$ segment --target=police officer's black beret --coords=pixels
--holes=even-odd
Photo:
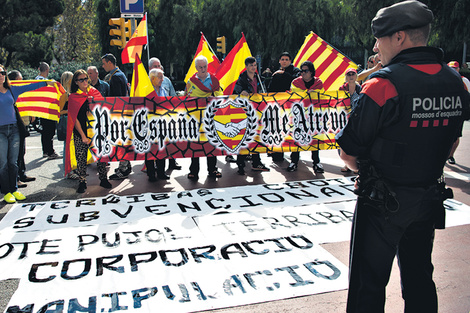
[[[433,19],[433,13],[426,5],[418,1],[411,0],[397,3],[391,6],[380,9],[372,21],[371,26],[374,37],[378,38],[391,35],[398,31],[419,28],[431,23]]]

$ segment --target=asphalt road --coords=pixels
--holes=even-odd
[[[302,153],[298,171],[291,173],[285,170],[289,162],[289,153],[283,163],[274,163],[264,154],[261,159],[272,171],[260,173],[248,170],[246,176],[237,175],[235,163],[227,163],[223,157],[218,157],[218,165],[224,175],[221,179],[215,180],[205,177],[206,165],[202,160],[199,182],[190,181],[186,177],[188,171],[190,160],[186,159],[177,160],[184,169],[167,172],[172,178],[166,181],[149,182],[145,173],[141,172],[143,162],[133,162],[133,172],[127,179],[120,181],[112,181],[113,187],[110,191],[100,187],[95,164],[89,167],[88,189],[85,194],[77,194],[78,181],[63,178],[63,159],[49,160],[43,158],[39,133],[34,132],[27,139],[27,151],[26,156],[27,174],[38,179],[21,190],[27,197],[27,202],[34,202],[106,196],[110,192],[120,195],[126,195],[159,191],[166,192],[188,190],[199,188],[210,188],[265,184],[312,179],[334,178],[353,175],[341,173],[340,169],[343,165],[336,151],[321,151],[320,156],[326,172],[322,175],[314,175],[309,153]],[[437,231],[433,259],[435,266],[435,281],[438,289],[439,303],[439,312],[466,313],[470,311],[470,278],[468,274],[470,270],[470,224]],[[346,290],[340,291],[217,310],[213,312],[345,312]],[[470,205],[470,123],[466,122],[462,139],[455,156],[457,165],[446,165],[445,170],[448,185],[454,189],[454,199]],[[401,298],[398,269],[395,264],[387,291],[386,312],[403,312],[403,302]],[[5,310],[11,296],[17,288],[18,280],[0,281],[0,311]],[[346,265],[348,261],[349,242],[340,242],[321,245]],[[2,201],[0,205],[0,220],[13,206]],[[55,141],[54,146],[57,153],[63,156],[63,142]],[[117,168],[117,163],[111,163],[110,174]]]

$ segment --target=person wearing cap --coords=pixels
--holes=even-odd
[[[454,154],[460,142],[460,137],[462,137],[462,131],[461,131],[458,138],[457,139],[454,143],[448,158],[448,163],[452,165],[456,164],[455,157],[454,159]],[[450,61],[447,65],[455,70],[459,73],[460,73],[460,66],[458,62],[456,61]],[[470,91],[470,82],[465,76],[461,76],[463,83],[464,81],[465,88],[469,93]]]
[[[459,73],[460,73],[460,66],[458,62],[456,61],[450,61],[447,65],[455,70]],[[466,90],[469,92],[470,92],[470,80],[464,76],[461,75],[461,77],[465,85]]]
[[[404,1],[379,10],[370,25],[376,41],[374,51],[378,53],[384,68],[374,73],[364,85],[346,126],[337,134],[336,139],[341,148],[341,157],[351,170],[359,170],[355,192],[358,196],[353,222],[349,269],[349,286],[346,312],[384,312],[386,289],[395,255],[397,256],[401,275],[402,294],[405,304],[404,312],[437,312],[437,293],[433,278],[432,249],[435,229],[445,227],[443,202],[448,196],[443,182],[439,182],[449,153],[465,119],[469,117],[469,94],[465,91],[461,78],[442,61],[443,54],[441,50],[427,46],[433,14],[424,3],[416,1]]]
[[[290,89],[291,92],[315,92],[324,91],[323,87],[323,83],[321,79],[315,76],[316,72],[314,65],[311,61],[306,61],[301,64],[300,69],[301,76],[293,80]],[[319,150],[311,150],[311,155],[313,163],[313,168],[315,173],[318,174],[324,173],[324,169],[322,164],[320,163]],[[300,152],[291,152],[291,161],[289,165],[286,170],[290,172],[296,171],[298,167],[298,163],[300,159]]]
[[[357,101],[354,101],[358,98],[361,91],[362,90],[361,85],[358,84],[356,80],[358,76],[357,73],[356,69],[352,68],[348,68],[345,73],[345,83],[338,89],[341,91],[345,91],[348,95],[350,98],[351,107]],[[345,165],[341,168],[341,172],[350,172],[350,170],[347,165]],[[340,153],[340,150],[337,151]]]
[[[361,91],[361,86],[357,83],[356,78],[357,80],[357,73],[356,69],[352,68],[348,68],[345,73],[345,83],[338,89],[344,91],[348,93],[351,98],[356,97],[358,96]]]

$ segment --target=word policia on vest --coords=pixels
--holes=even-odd
[[[251,152],[264,153],[270,152],[338,149],[334,136],[346,125],[350,107],[350,100],[344,92],[334,92],[320,93],[300,94],[277,93],[273,94],[255,94],[248,98],[233,96],[202,98],[174,97],[134,98],[108,98],[90,102],[88,135],[92,140],[92,152],[95,158],[102,161],[135,160],[155,159],[227,155],[228,154],[247,154]]]

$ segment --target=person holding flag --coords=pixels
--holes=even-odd
[[[192,76],[196,73],[195,61],[197,57],[201,56],[205,56],[208,60],[208,72],[212,73],[216,73],[221,64],[211,47],[207,41],[203,33],[201,31],[201,37],[196,51],[192,62],[184,79],[185,82],[187,83]]]
[[[219,82],[216,77],[208,72],[208,61],[206,57],[201,55],[195,59],[195,65],[197,72],[188,80],[185,91],[185,96],[202,97],[209,97],[222,95],[222,90]],[[207,166],[210,177],[218,178],[222,177],[222,173],[218,171],[216,166],[217,160],[216,156],[207,157]],[[193,180],[197,180],[200,167],[199,158],[194,156],[191,160],[190,171],[188,175],[188,179]]]
[[[86,177],[87,159],[89,147],[91,140],[86,134],[88,121],[87,114],[90,111],[88,98],[102,98],[101,93],[89,84],[90,78],[85,70],[79,69],[74,74],[71,83],[71,93],[69,97],[68,104],[67,138],[65,146],[70,147],[72,136],[75,148],[75,155],[77,162],[77,170],[79,178],[79,186],[76,193],[84,193],[87,187]],[[107,178],[107,170],[106,163],[98,161],[97,165],[100,182],[100,186],[106,188],[113,188]],[[70,162],[70,148],[66,148],[66,174],[70,171],[71,167]]]
[[[55,81],[40,82],[21,86],[11,86],[4,66],[0,64],[0,157],[0,183],[1,191],[4,195],[5,202],[10,203],[14,203],[17,201],[25,200],[26,198],[18,189],[17,179],[18,175],[18,159],[20,143],[20,132],[26,130],[15,103],[19,95],[25,92],[38,89],[47,85],[55,85]]]

